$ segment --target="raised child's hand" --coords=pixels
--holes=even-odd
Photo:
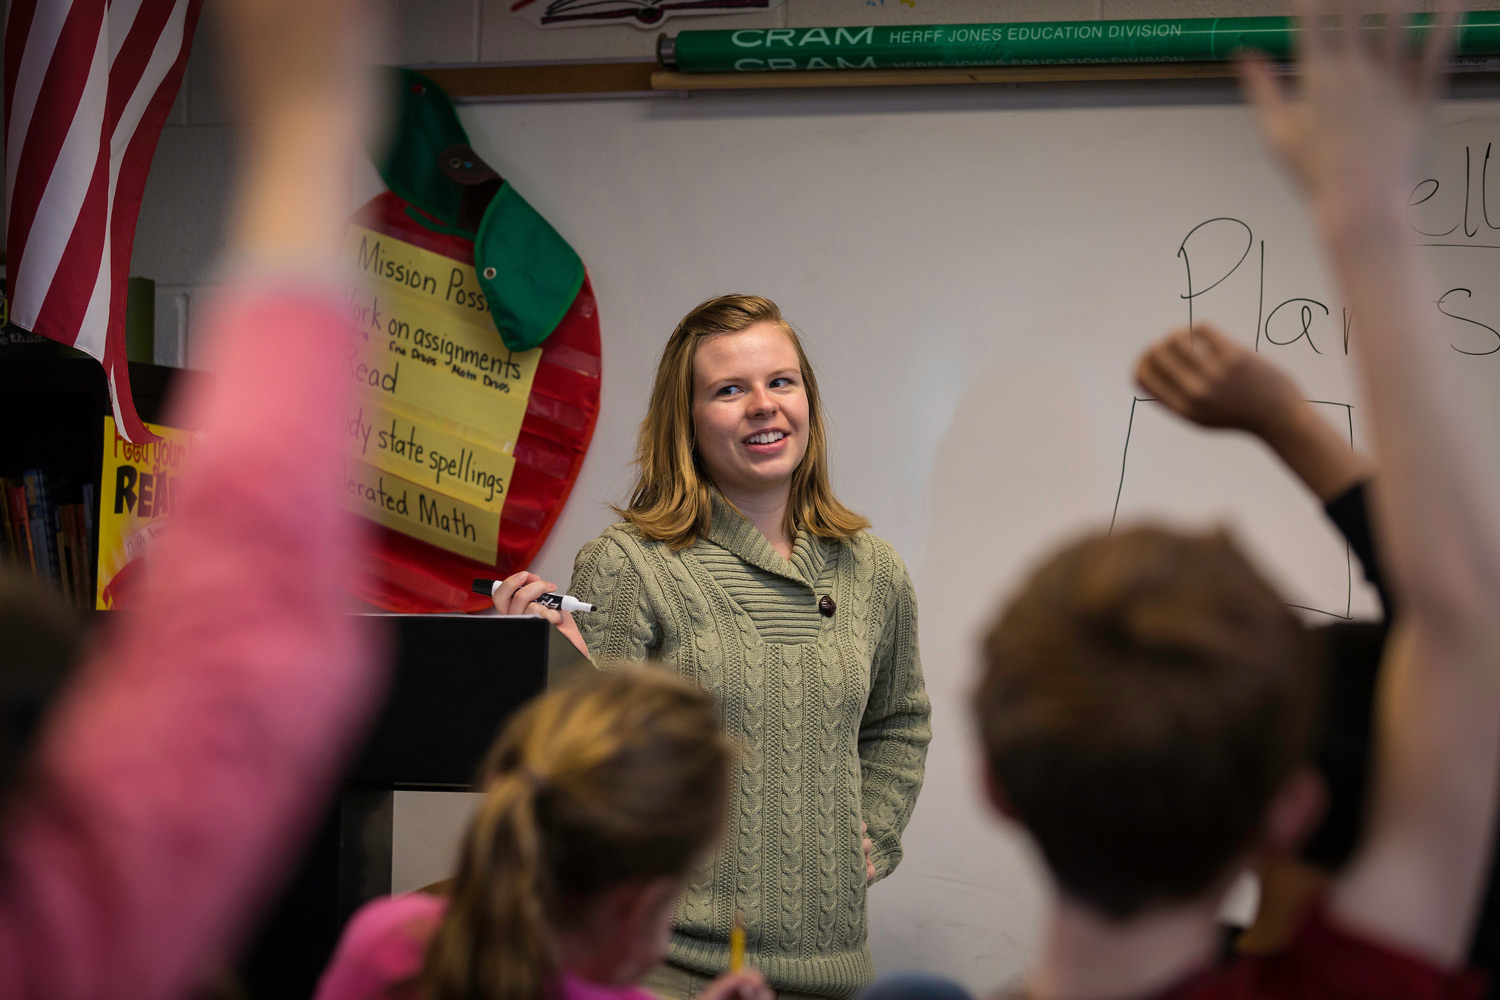
[[[1242,82],[1257,111],[1263,136],[1308,194],[1319,222],[1325,227],[1344,225],[1375,209],[1405,203],[1412,162],[1454,32],[1456,14],[1440,15],[1418,54],[1407,45],[1407,14],[1398,14],[1392,1],[1384,3],[1383,19],[1368,18],[1361,24],[1359,0],[1296,0],[1300,22],[1300,92],[1292,98],[1263,55],[1251,55],[1242,62]]]
[[[1295,382],[1279,368],[1228,339],[1212,327],[1200,324],[1192,330],[1181,328],[1148,349],[1137,362],[1135,375],[1138,385],[1183,418],[1204,427],[1238,429],[1264,437],[1291,418],[1304,403]]]
[[[241,128],[241,181],[228,227],[231,256],[317,276],[317,266],[337,260],[347,228],[355,164],[364,159],[365,138],[382,111],[377,102],[380,90],[370,82],[371,60],[377,58],[387,22],[385,0],[223,0],[213,5],[221,28],[225,76]]]

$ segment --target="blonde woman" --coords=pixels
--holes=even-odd
[[[639,438],[637,484],[619,522],[582,548],[569,592],[600,607],[576,622],[548,613],[597,660],[657,658],[715,695],[729,736],[742,747],[726,835],[714,857],[691,882],[678,908],[668,959],[643,984],[669,1000],[687,1000],[728,967],[730,929],[737,917],[745,928],[748,960],[783,997],[852,995],[874,975],[867,943],[866,886],[893,871],[902,856],[901,838],[922,783],[931,714],[918,656],[916,600],[905,567],[890,545],[867,532],[868,521],[841,504],[829,484],[827,441],[816,380],[797,336],[773,302],[757,296],[729,295],[706,301],[683,319],[666,343]],[[520,613],[552,584],[520,573],[495,594],[500,609]]]

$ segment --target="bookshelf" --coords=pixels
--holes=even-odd
[[[104,417],[112,411],[104,371],[94,359],[59,345],[49,344],[7,344],[0,351],[0,475],[7,485],[23,484],[27,473],[40,473],[46,492],[47,531],[54,537],[63,529],[61,508],[76,504],[86,506],[86,530],[79,532],[82,552],[49,582],[82,611],[93,607],[94,581],[98,563],[98,501],[103,452]],[[156,423],[164,422],[168,394],[176,385],[212,377],[191,370],[133,362],[129,366],[135,402],[142,419]],[[0,533],[0,559],[30,568],[36,567],[35,551],[17,552],[17,537],[8,529]],[[8,518],[2,523],[9,529],[13,522]]]

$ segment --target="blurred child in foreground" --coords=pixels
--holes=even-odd
[[[380,6],[348,0],[224,0],[219,5],[230,71],[245,124],[242,172],[220,284],[193,335],[207,337],[203,358],[216,374],[212,387],[174,402],[168,424],[202,430],[203,442],[180,486],[168,535],[157,550],[141,608],[118,616],[54,701],[47,697],[66,671],[68,623],[31,619],[32,643],[8,633],[0,651],[6,673],[22,655],[39,680],[25,697],[45,715],[5,714],[5,725],[28,729],[9,760],[0,808],[0,995],[10,1000],[169,1000],[190,995],[223,963],[299,852],[340,765],[381,690],[384,675],[360,620],[348,614],[341,585],[355,558],[360,534],[334,492],[349,381],[339,365],[349,333],[339,296],[345,281],[338,262],[350,170],[366,117],[360,52]]]

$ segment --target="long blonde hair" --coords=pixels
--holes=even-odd
[[[796,351],[808,401],[809,447],[793,475],[785,527],[789,537],[801,529],[823,537],[846,539],[869,527],[869,520],[845,507],[833,493],[828,472],[828,446],[816,376],[797,335],[774,302],[759,296],[732,294],[706,300],[684,317],[670,336],[657,367],[649,408],[640,428],[636,455],[637,479],[628,505],[614,509],[646,536],[680,550],[708,532],[712,519],[711,482],[696,452],[693,414],[694,362],[699,345],[709,337],[740,332],[762,322],[772,323],[784,332]]]
[[[556,928],[574,918],[598,893],[627,882],[686,874],[722,831],[732,755],[711,696],[700,688],[658,669],[631,667],[592,673],[547,692],[520,712],[500,735],[485,764],[487,792],[467,831],[449,908],[428,948],[420,980],[425,1000],[541,1000],[558,975]]]

